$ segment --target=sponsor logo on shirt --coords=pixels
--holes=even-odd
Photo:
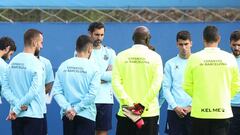
[[[109,58],[107,55],[104,55],[104,59],[106,62]]]
[[[201,112],[210,112],[208,113],[213,112],[225,112],[225,109],[223,108],[201,108]]]
[[[178,70],[179,68],[179,66],[177,64],[175,67],[175,70]]]

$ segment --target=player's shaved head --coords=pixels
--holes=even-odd
[[[135,44],[142,44],[147,45],[149,43],[150,37],[150,32],[148,28],[144,26],[138,26],[137,28],[136,26],[134,33],[133,32],[133,37],[132,37]]]
[[[141,34],[139,33],[144,34],[149,34],[149,29],[147,27],[143,26],[139,26],[135,28],[134,34]]]

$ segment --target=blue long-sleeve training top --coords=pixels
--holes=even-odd
[[[52,91],[53,93],[54,98],[57,102],[58,104],[61,108],[61,116],[64,116],[64,113],[72,108],[77,112],[77,115],[84,117],[93,121],[95,121],[96,113],[96,107],[94,102],[100,86],[100,74],[97,66],[91,61],[86,58],[73,57],[73,58],[67,60],[61,64],[56,74],[56,75]]]
[[[164,77],[162,85],[163,93],[163,94],[165,98],[168,103],[168,110],[172,110],[176,107],[178,106],[181,107],[186,107],[191,105],[191,97],[184,91],[182,87],[182,83],[184,78],[184,73],[187,62],[187,59],[183,59],[178,56],[180,55],[177,55],[177,56],[167,61],[165,65],[164,72]]]

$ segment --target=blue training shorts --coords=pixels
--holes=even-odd
[[[96,130],[108,130],[112,129],[112,110],[113,104],[96,104],[97,111],[96,120]]]

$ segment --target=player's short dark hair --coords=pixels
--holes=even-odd
[[[205,42],[209,43],[213,43],[218,41],[219,36],[218,32],[218,28],[215,26],[206,26],[203,32],[203,37],[205,41]]]
[[[230,39],[230,43],[232,41],[236,41],[240,40],[240,30],[236,31],[233,31],[231,34]]]
[[[94,22],[90,24],[88,30],[89,32],[93,33],[95,29],[99,29],[104,28],[105,31],[105,29],[104,24],[101,22]]]
[[[28,29],[24,34],[24,44],[26,45],[30,45],[34,38],[35,38],[42,34],[43,33],[36,29]]]
[[[177,42],[179,39],[184,40],[190,40],[191,42],[191,35],[189,31],[183,30],[184,31],[180,31],[177,33],[176,40]]]
[[[6,49],[6,47],[10,46],[10,51],[16,51],[16,46],[14,40],[9,37],[4,37],[0,38],[0,50],[2,50]]]
[[[94,41],[93,40],[90,36],[84,35],[80,35],[82,36],[79,36],[76,42],[76,50],[77,52],[86,51],[88,46],[90,45],[88,44],[93,44]]]

